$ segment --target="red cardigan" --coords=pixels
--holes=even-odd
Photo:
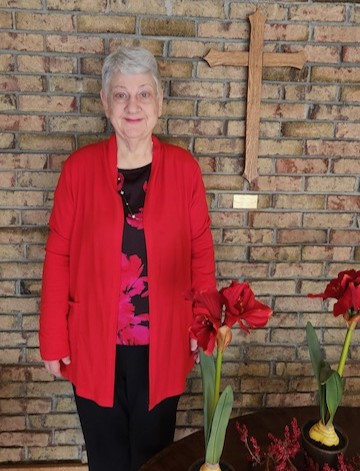
[[[62,374],[74,384],[79,395],[93,400],[103,406],[113,406],[116,342],[117,314],[121,275],[120,262],[124,219],[122,203],[116,190],[117,172],[117,139],[113,136],[108,140],[87,146],[76,151],[65,162],[55,194],[54,205],[49,224],[50,232],[46,247],[46,255],[44,264],[40,322],[40,352],[45,361],[71,356],[71,364],[62,368]],[[150,315],[150,349],[149,368],[150,392],[149,405],[150,409],[166,397],[181,394],[185,387],[186,376],[194,365],[190,352],[188,330],[192,320],[192,302],[185,300],[185,293],[192,288],[202,289],[215,286],[215,268],[209,217],[200,168],[191,154],[179,147],[163,143],[153,136],[153,161],[144,209],[144,228],[147,248]]]

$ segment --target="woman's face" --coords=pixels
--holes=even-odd
[[[101,98],[105,113],[107,117],[111,122],[116,134],[123,139],[142,140],[148,138],[153,131],[157,123],[158,118],[161,114],[163,97],[162,93],[158,94],[157,88],[151,73],[129,74],[116,73],[112,77],[110,81],[108,90],[106,96],[104,90],[101,91]]]

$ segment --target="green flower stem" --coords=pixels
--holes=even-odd
[[[339,373],[340,377],[342,377],[348,353],[353,333],[356,327],[357,323],[358,322],[351,322],[348,328],[343,346],[337,370],[338,374]]]
[[[216,362],[215,378],[214,395],[214,410],[219,400],[220,392],[220,388],[221,374],[222,364],[223,354],[219,350],[217,351]]]

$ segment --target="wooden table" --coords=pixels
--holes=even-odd
[[[299,426],[311,419],[317,418],[319,413],[319,407],[297,407],[264,409],[258,412],[239,417],[231,420],[228,426],[226,440],[222,457],[225,461],[232,465],[236,471],[248,471],[248,465],[245,459],[246,453],[245,447],[240,441],[235,426],[237,420],[249,428],[249,433],[255,437],[260,445],[268,443],[267,433],[271,432],[278,438],[282,438],[285,425],[290,425],[293,416],[297,419]],[[178,441],[155,456],[146,464],[141,467],[140,471],[188,471],[189,466],[204,455],[204,445],[203,432],[199,431]],[[346,456],[351,457],[360,452],[360,436],[359,432],[360,416],[360,408],[340,407],[337,412],[335,419],[336,425],[340,427],[351,437]]]

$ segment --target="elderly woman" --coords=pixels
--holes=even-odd
[[[121,48],[106,58],[103,66],[101,100],[107,117],[111,122],[114,132],[110,139],[86,146],[74,152],[65,162],[56,190],[44,265],[40,323],[40,351],[47,370],[53,375],[66,378],[73,383],[78,411],[86,445],[90,471],[133,471],[173,440],[178,400],[185,387],[186,377],[195,362],[189,343],[189,327],[192,321],[192,304],[184,295],[191,289],[215,288],[214,259],[208,212],[200,168],[191,154],[179,147],[161,142],[152,134],[162,110],[163,96],[157,64],[151,53],[141,48]]]

